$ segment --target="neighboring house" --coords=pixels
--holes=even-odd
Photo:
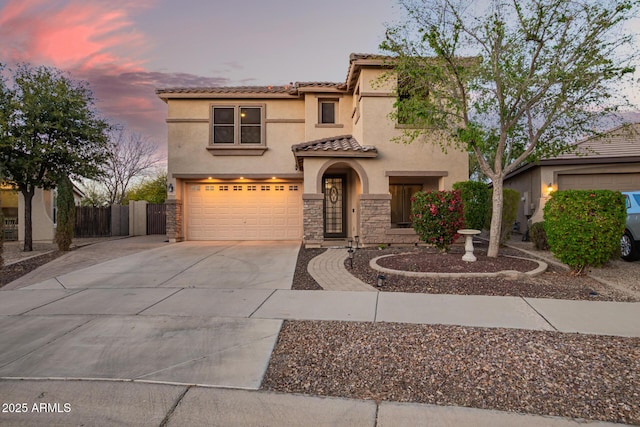
[[[605,189],[623,191],[640,190],[640,123],[616,127],[599,137],[588,138],[577,143],[577,154],[564,154],[556,157],[543,159],[538,162],[524,165],[507,176],[504,182],[505,187],[517,190],[520,194],[522,202],[519,207],[517,220],[521,225],[521,230],[525,232],[528,216],[532,223],[543,221],[543,208],[551,192],[557,190],[580,189],[588,190]]]
[[[306,246],[316,246],[332,239],[359,238],[362,244],[417,243],[418,239],[410,224],[410,195],[419,190],[448,190],[456,181],[468,180],[468,154],[451,148],[445,155],[437,143],[400,144],[391,140],[402,134],[402,127],[388,118],[395,101],[394,81],[380,82],[379,77],[388,70],[381,56],[351,54],[346,81],[341,83],[305,82],[282,86],[185,88],[157,89],[157,95],[168,104],[168,185],[167,235],[171,241],[192,240],[303,240]]]
[[[36,189],[32,202],[32,241],[49,243],[53,241],[55,234],[56,196],[56,190],[48,190]],[[5,237],[9,240],[18,240],[23,242],[25,234],[24,225],[24,216],[25,212],[24,199],[20,192],[7,187],[2,189],[2,209],[5,219]],[[83,192],[74,184],[73,188],[75,204],[79,205],[80,201],[84,196]]]

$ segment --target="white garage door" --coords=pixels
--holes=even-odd
[[[594,190],[605,189],[617,191],[634,191],[640,189],[640,173],[603,173],[597,174],[564,174],[558,176],[558,186],[559,190],[575,189],[576,190]]]
[[[297,240],[302,238],[302,184],[295,183],[261,184],[228,183],[222,184],[206,184],[195,183],[187,185],[187,204],[186,208],[187,224],[187,239],[192,240]]]

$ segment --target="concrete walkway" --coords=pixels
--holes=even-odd
[[[322,426],[384,427],[421,426],[438,427],[442,426],[505,427],[521,426],[540,427],[572,427],[621,426],[616,424],[459,407],[407,403],[364,401],[351,399],[307,396],[257,391],[137,382],[107,381],[58,381],[4,380],[0,383],[0,395],[12,402],[24,402],[26,411],[0,413],[0,424],[28,426],[58,425],[117,426],[209,426],[232,427],[262,426],[287,427]]]
[[[609,424],[464,408],[313,397],[258,391],[282,322],[287,319],[422,323],[545,330],[640,337],[640,303],[622,303],[506,297],[438,295],[351,291],[294,291],[290,289],[299,243],[197,242],[158,245],[153,249],[127,252],[127,246],[141,244],[135,239],[109,242],[108,252],[130,255],[91,266],[76,261],[88,262],[80,249],[69,254],[69,258],[48,273],[34,276],[45,280],[37,283],[20,283],[21,289],[0,289],[0,393],[7,402],[22,402],[28,405],[27,412],[0,413],[0,425],[40,425],[45,424],[82,425],[337,425],[385,426],[390,425],[568,426]],[[347,251],[337,249],[323,266],[341,277],[347,273],[340,261]],[[44,402],[44,413],[37,411]]]

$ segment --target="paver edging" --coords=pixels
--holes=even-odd
[[[462,273],[427,272],[417,272],[391,269],[378,265],[377,260],[388,257],[401,255],[403,254],[389,254],[374,258],[370,262],[370,267],[375,270],[389,274],[394,274],[408,277],[431,278],[459,278],[482,277],[504,277],[508,278],[533,277],[540,275],[547,270],[548,264],[542,261],[535,259],[505,255],[505,257],[526,260],[538,263],[538,267],[533,270],[526,272],[521,272],[513,270],[505,270],[497,272],[484,272]]]

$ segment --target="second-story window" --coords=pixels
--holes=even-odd
[[[336,124],[336,101],[320,101],[320,123],[325,124]]]
[[[264,106],[223,105],[225,106],[212,106],[212,144],[264,144]]]

